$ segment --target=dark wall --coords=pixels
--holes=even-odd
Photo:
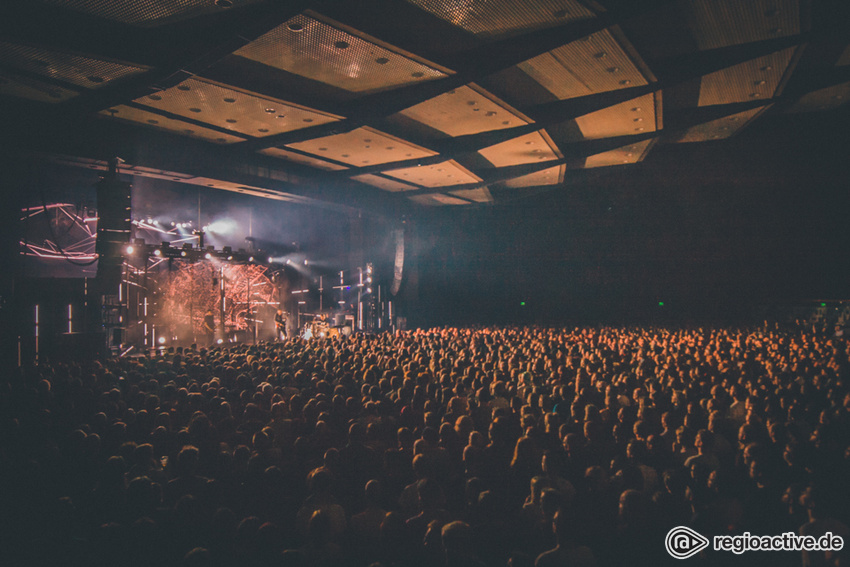
[[[722,142],[657,146],[643,164],[621,168],[567,173],[566,185],[535,197],[486,208],[438,213],[418,223],[422,321],[533,321],[733,321],[762,317],[766,309],[804,299],[849,297],[847,259],[850,255],[850,237],[847,229],[850,210],[850,138],[846,130],[847,112],[816,115],[786,115],[765,120],[767,124]]]

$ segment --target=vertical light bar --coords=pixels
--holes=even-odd
[[[146,318],[148,314],[148,301],[147,297],[144,298],[143,309],[143,313]]]
[[[72,329],[72,305],[68,303],[68,332],[69,334],[73,332]]]
[[[144,343],[145,347],[148,347],[149,343],[148,330],[148,325],[146,322],[144,325]]]
[[[35,324],[34,328],[35,346],[35,357],[38,361],[39,351],[39,306],[37,303],[35,306]]]

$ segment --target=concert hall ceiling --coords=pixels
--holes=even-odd
[[[850,98],[850,39],[847,0],[346,0],[308,1],[236,0],[4,0],[0,12],[0,121],[19,147],[80,168],[104,168],[111,153],[123,158],[122,172],[286,201],[317,202],[381,211],[414,211],[423,207],[458,207],[506,201],[607,169],[636,168],[672,144],[720,144],[760,121],[777,121],[790,114],[832,112]]]

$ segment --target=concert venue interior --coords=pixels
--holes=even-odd
[[[0,7],[0,228],[0,557],[25,565],[600,566],[681,564],[848,565],[848,552],[833,542],[850,536],[850,387],[846,329],[850,314],[850,104],[850,2],[834,0],[5,0]],[[723,549],[717,537],[784,535],[770,550],[749,537]],[[829,548],[807,548],[796,538],[825,536]]]

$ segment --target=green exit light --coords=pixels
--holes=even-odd
[[[823,307],[827,306],[826,305],[826,303],[821,303],[820,305]]]
[[[520,302],[521,307],[522,306],[524,306],[527,304],[525,303],[527,302],[524,301]]]
[[[660,306],[664,306],[664,302],[658,302],[659,307]]]

